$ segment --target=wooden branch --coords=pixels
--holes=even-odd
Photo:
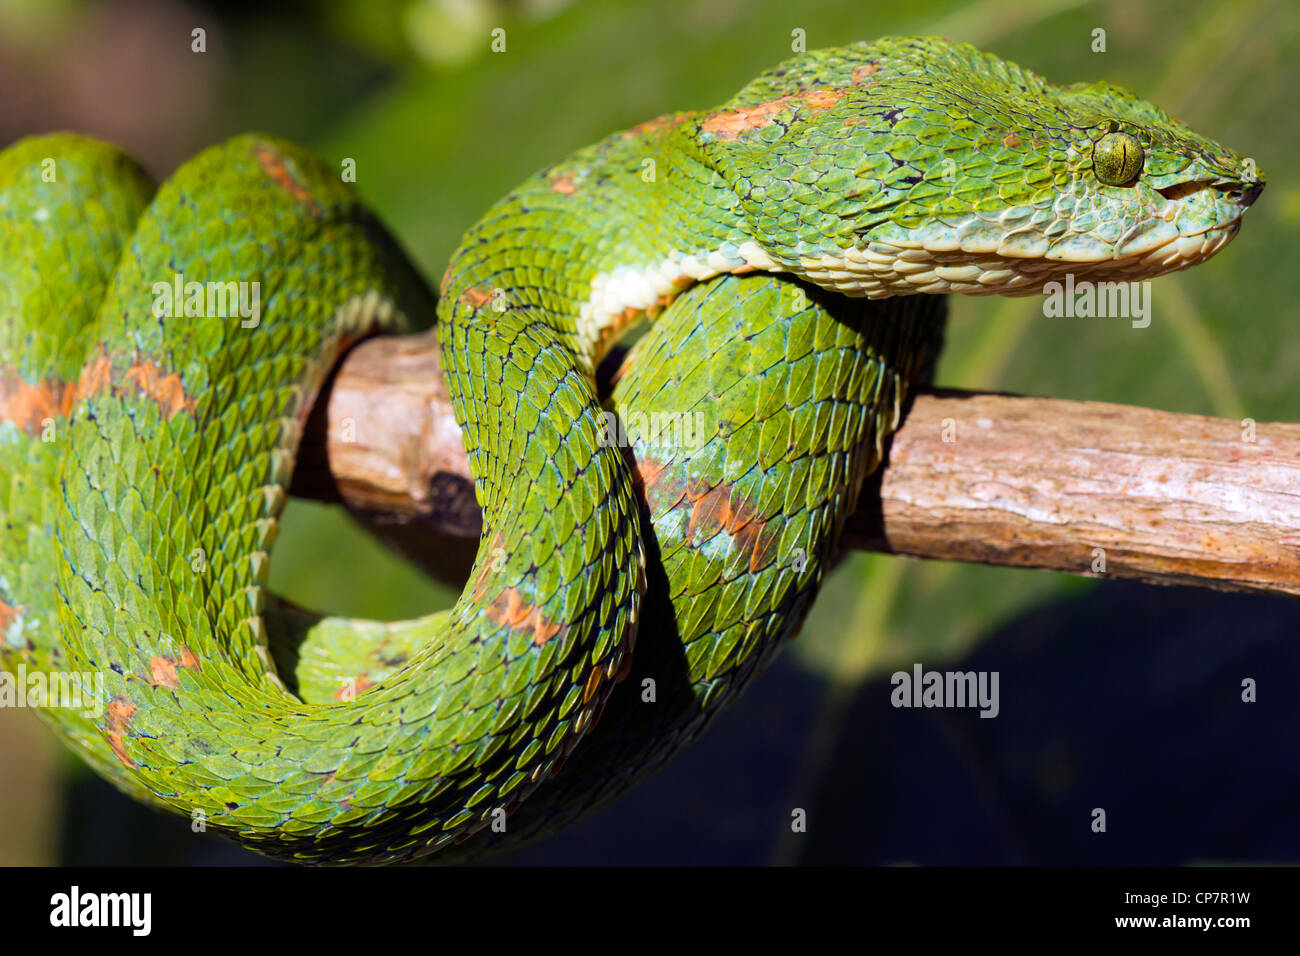
[[[1135,578],[1150,582],[1300,594],[1300,425],[1240,422],[1109,404],[935,390],[918,395],[892,443],[886,465],[871,479],[845,532],[845,547],[907,555]],[[409,556],[447,579],[463,580],[475,551],[480,524],[460,437],[446,394],[436,340],[429,334],[368,340],[349,353],[309,421],[292,491],[300,496],[339,501]]]

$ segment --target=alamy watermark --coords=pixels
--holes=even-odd
[[[151,932],[152,894],[147,892],[117,893],[104,893],[82,892],[79,886],[73,885],[68,893],[58,893],[51,896],[50,926],[58,928],[90,927],[95,928],[130,928],[134,936],[148,936]]]
[[[26,664],[20,663],[14,673],[0,669],[0,708],[30,707],[34,708],[79,710],[87,718],[96,719],[104,714],[104,674],[96,672],[61,672],[49,673],[42,671],[27,672]]]
[[[699,451],[707,441],[705,415],[701,412],[682,413],[672,412],[627,412],[623,416],[609,410],[599,413],[603,422],[599,438],[601,446],[625,448],[637,445],[693,451]]]
[[[155,318],[218,318],[239,317],[241,328],[250,329],[257,328],[260,323],[260,282],[235,281],[217,282],[186,281],[183,273],[177,272],[170,282],[162,281],[153,283],[151,288],[154,298],[152,313]]]
[[[1075,282],[1073,273],[1066,273],[1064,284],[1054,281],[1044,283],[1043,315],[1052,318],[1092,318],[1131,318],[1133,328],[1145,328],[1150,325],[1151,283],[1147,281],[1126,283],[1118,282]]]
[[[1000,711],[999,692],[999,671],[927,671],[918,663],[913,666],[912,672],[898,671],[891,676],[891,684],[895,687],[890,696],[891,704],[896,708],[979,708],[981,718],[995,718]]]

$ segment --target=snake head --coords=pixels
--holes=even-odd
[[[1141,259],[1127,264],[1142,272],[1142,263],[1155,262],[1163,272],[1204,261],[1237,233],[1243,213],[1261,193],[1266,179],[1251,159],[1199,134],[1124,88],[1102,82],[1061,87],[1057,97],[1079,131],[1069,170],[1085,196],[1090,193],[1095,212],[1073,216],[1080,251],[1109,253],[1111,259]],[[1123,228],[1116,238],[1116,225]]]
[[[1039,294],[1046,283],[1072,273],[1077,280],[1133,281],[1184,268],[1209,258],[1237,233],[1242,214],[1262,190],[1264,177],[1246,157],[1200,135],[1128,91],[1104,82],[1056,87],[1030,71],[969,46],[933,37],[904,37],[803,54],[757,78],[728,103],[694,123],[692,148],[736,196],[747,236],[762,252],[751,253],[751,265],[794,273],[844,294],[877,297],[914,293]]]

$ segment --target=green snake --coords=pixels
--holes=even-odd
[[[263,135],[241,135],[190,160],[159,187],[116,147],[70,134],[28,138],[0,152],[0,660],[24,687],[50,687],[41,716],[96,770],[124,791],[266,854],[303,862],[376,863],[462,859],[557,828],[625,790],[699,733],[798,628],[829,565],[842,524],[915,385],[929,377],[942,339],[946,293],[1032,295],[1068,273],[1080,281],[1140,280],[1202,262],[1229,241],[1264,183],[1249,161],[1107,82],[1061,86],[970,46],[908,36],[800,54],[756,78],[718,109],[671,114],[614,135],[525,180],[466,233],[435,295],[339,173],[304,149]],[[361,337],[427,324],[435,315],[450,393],[485,522],[473,573],[452,609],[407,622],[371,622],[313,615],[266,592],[267,568],[305,417],[332,366]],[[652,318],[602,404],[592,373],[624,331]]]

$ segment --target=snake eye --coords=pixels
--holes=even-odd
[[[1144,161],[1144,151],[1139,141],[1132,135],[1119,131],[1112,131],[1105,134],[1096,142],[1093,152],[1093,169],[1098,180],[1104,184],[1115,186],[1128,186],[1135,183],[1142,170]]]

